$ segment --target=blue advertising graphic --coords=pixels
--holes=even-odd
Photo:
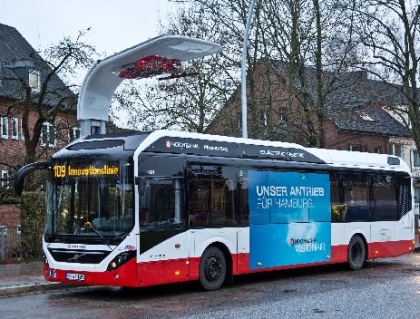
[[[329,261],[331,257],[331,215],[329,174],[324,174],[288,172],[248,171],[250,215],[250,269],[258,269],[290,265]]]

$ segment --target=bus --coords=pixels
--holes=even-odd
[[[25,176],[35,169],[45,169],[48,174],[46,185],[46,223],[43,237],[44,275],[47,281],[85,285],[100,285],[126,287],[141,287],[197,280],[205,290],[217,290],[237,275],[321,265],[344,263],[352,270],[360,270],[367,260],[398,256],[412,252],[414,248],[414,220],[412,180],[409,167],[398,157],[382,154],[308,148],[296,144],[173,131],[158,130],[150,132],[129,131],[111,134],[94,134],[78,139],[54,154],[49,161],[30,164],[21,168],[16,175],[15,186],[17,193],[22,193]]]

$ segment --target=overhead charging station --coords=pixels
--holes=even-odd
[[[165,79],[175,78],[190,75],[183,70],[182,63],[195,59],[218,53],[223,48],[219,45],[205,40],[176,35],[162,35],[122,51],[97,62],[88,72],[82,84],[77,107],[77,118],[81,124],[81,135],[85,136],[95,133],[105,134],[111,102],[114,92],[124,79],[140,79],[163,75]]]

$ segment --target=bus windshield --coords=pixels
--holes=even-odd
[[[111,238],[119,237],[131,230],[134,225],[133,202],[133,191],[132,172],[132,164],[126,161],[120,161],[106,162],[96,160],[92,161],[56,163],[52,168],[51,176],[47,184],[47,202],[46,235],[53,235],[58,239],[63,234],[67,239],[69,235],[88,238],[92,237],[104,242]]]

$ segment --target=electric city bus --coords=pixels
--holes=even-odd
[[[198,280],[205,290],[217,290],[235,275],[328,264],[347,263],[351,270],[360,270],[367,260],[397,256],[412,252],[414,248],[414,222],[412,181],[409,167],[398,157],[388,155],[308,148],[295,144],[172,131],[154,131],[90,135],[76,140],[55,154],[48,162],[30,164],[20,169],[16,177],[16,191],[21,194],[25,176],[34,169],[45,169],[48,173],[46,192],[46,225],[43,237],[44,275],[48,281],[76,284],[138,287]]]

